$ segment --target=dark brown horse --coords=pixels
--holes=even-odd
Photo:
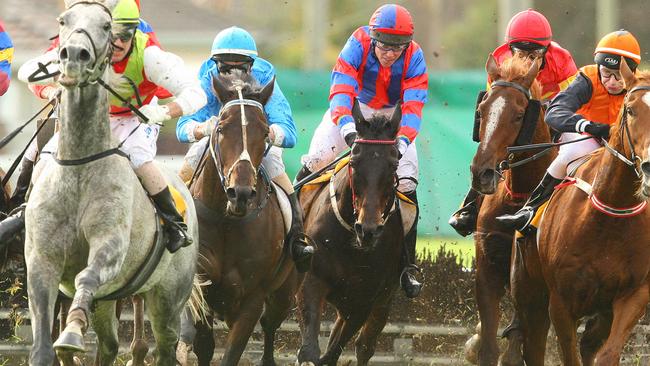
[[[650,212],[646,208],[650,195],[650,103],[650,72],[638,72],[636,77],[623,62],[621,72],[628,93],[624,102],[620,122],[612,126],[608,148],[595,153],[576,173],[577,184],[556,191],[544,213],[538,234],[539,258],[544,279],[549,291],[549,313],[558,338],[564,365],[582,365],[618,365],[622,349],[632,329],[645,312],[650,296]],[[580,343],[580,356],[577,347],[577,328],[582,317],[590,317]],[[540,317],[547,312],[542,310]]]
[[[526,58],[513,57],[499,66],[491,54],[486,62],[486,70],[493,83],[478,107],[480,119],[479,144],[471,165],[472,187],[485,195],[475,235],[476,266],[476,295],[480,321],[480,333],[468,342],[468,358],[477,360],[480,365],[496,365],[499,358],[497,335],[500,315],[499,304],[506,291],[509,281],[511,250],[515,232],[502,226],[494,218],[507,213],[512,213],[521,208],[554,157],[554,151],[524,164],[516,164],[531,156],[527,153],[517,156],[510,169],[500,174],[500,163],[509,159],[505,148],[520,144],[550,142],[550,133],[543,121],[543,112],[533,110],[539,107],[540,88],[535,80],[539,70],[539,59],[532,62]],[[515,326],[507,335],[509,339],[509,348],[502,358],[502,364],[517,364],[521,362],[520,334]]]
[[[219,318],[225,321],[230,328],[221,365],[237,365],[255,325],[259,319],[265,334],[265,341],[262,365],[274,365],[273,346],[275,332],[290,311],[299,282],[299,278],[290,255],[284,246],[285,226],[276,191],[260,169],[270,128],[262,108],[273,92],[274,80],[260,90],[249,75],[234,70],[231,75],[215,77],[213,85],[222,106],[217,127],[210,138],[209,148],[197,170],[197,176],[190,189],[196,201],[200,230],[199,276],[210,283],[203,288],[206,301]],[[199,365],[209,365],[213,356],[214,344],[211,316],[206,324],[202,322],[197,323],[194,351],[198,358]],[[190,325],[184,319],[184,335]]]
[[[366,121],[355,101],[353,112],[358,136],[353,146],[349,166],[333,176],[330,183],[315,190],[301,192],[301,201],[306,213],[305,225],[307,234],[317,242],[311,270],[306,276],[298,296],[302,343],[298,356],[299,362],[312,362],[318,364],[335,365],[345,345],[361,329],[356,342],[357,365],[366,365],[374,353],[377,339],[387,320],[391,302],[399,283],[399,261],[404,235],[396,199],[396,172],[398,156],[395,140],[401,119],[401,108],[397,106],[391,118],[379,114]],[[337,319],[331,332],[326,353],[320,358],[318,339],[322,309],[325,299],[337,309]]]

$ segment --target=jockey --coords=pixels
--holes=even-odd
[[[414,31],[410,13],[400,5],[388,4],[380,7],[373,13],[368,26],[359,27],[350,37],[341,52],[332,72],[330,94],[330,107],[325,113],[312,138],[308,154],[302,157],[303,166],[295,179],[299,180],[324,167],[347,147],[351,147],[356,138],[355,124],[351,112],[354,99],[358,99],[363,114],[368,117],[375,112],[390,115],[398,103],[402,103],[401,107],[403,112],[401,124],[397,139],[400,158],[397,174],[400,182],[398,189],[417,204],[416,190],[418,171],[418,164],[415,140],[421,125],[422,108],[427,99],[428,76],[423,52],[419,45],[412,40]],[[400,282],[407,296],[411,298],[418,296],[422,286],[415,278],[411,272],[419,269],[415,265],[415,247],[417,236],[417,215],[416,221],[406,237]]]
[[[552,40],[552,34],[551,27],[547,19],[540,13],[531,9],[517,13],[511,20],[507,26],[505,43],[495,49],[492,54],[499,64],[516,53],[531,57],[542,57],[542,63],[536,79],[540,84],[542,89],[542,102],[548,103],[559,92],[567,88],[577,75],[577,69],[574,61],[570,53]],[[476,228],[477,219],[482,200],[481,194],[471,188],[464,199],[460,209],[452,214],[449,223],[460,235],[466,236],[472,233]],[[492,80],[488,80],[488,90]]]
[[[176,55],[161,50],[158,44],[147,34],[141,30],[140,12],[134,0],[120,0],[113,10],[113,50],[109,72],[111,88],[124,99],[136,106],[149,119],[149,124],[138,127],[141,121],[117,98],[109,94],[111,128],[114,137],[124,143],[121,148],[129,157],[136,174],[155,204],[158,212],[165,222],[164,227],[168,237],[167,248],[170,252],[174,252],[184,246],[190,245],[192,241],[186,234],[182,216],[178,212],[164,176],[154,162],[156,143],[161,122],[186,114],[193,113],[206,104],[206,95],[197,83],[185,69],[183,61]],[[4,220],[0,225],[0,240],[11,234],[11,228],[15,231],[24,225],[24,218],[21,212]],[[152,101],[159,91],[159,86],[169,90],[176,98],[165,106]],[[44,151],[55,153],[59,134],[55,134],[45,147]],[[37,68],[29,70],[25,69],[23,75],[31,75]]]
[[[566,90],[558,94],[551,103],[545,117],[545,122],[562,134],[559,141],[564,142],[583,138],[585,133],[595,138],[560,146],[558,155],[549,167],[542,180],[532,193],[527,203],[516,214],[499,216],[497,220],[522,232],[526,232],[538,208],[550,198],[555,186],[565,178],[568,164],[580,157],[584,156],[600,147],[600,139],[606,139],[609,135],[610,125],[617,121],[626,93],[619,69],[621,62],[625,61],[633,73],[641,60],[640,46],[635,37],[627,31],[619,30],[608,34],[601,39],[595,50],[594,64],[581,67],[579,75]]]
[[[238,27],[230,27],[219,32],[214,39],[211,49],[211,56],[202,64],[198,76],[202,87],[208,97],[208,104],[193,114],[179,118],[176,131],[179,142],[194,143],[187,153],[180,175],[185,182],[190,180],[209,141],[209,137],[219,121],[217,117],[222,106],[214,93],[212,79],[220,74],[228,74],[234,68],[251,74],[260,85],[265,85],[274,80],[275,72],[273,65],[258,55],[254,38],[245,30]],[[296,142],[296,131],[290,107],[277,82],[274,86],[272,95],[264,107],[265,114],[270,125],[269,136],[272,146],[262,161],[262,165],[271,179],[289,194],[293,220],[288,236],[292,255],[298,271],[305,272],[309,269],[314,249],[306,242],[303,226],[302,212],[296,195],[282,160],[282,148],[293,148]]]
[[[0,23],[0,96],[4,95],[6,92],[8,90],[11,78],[11,64],[13,57],[13,52],[14,50],[12,42],[8,34],[4,29],[2,23]]]

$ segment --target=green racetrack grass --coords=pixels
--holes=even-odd
[[[464,238],[462,237],[445,237],[423,236],[419,236],[418,239],[416,248],[419,255],[423,254],[426,252],[437,253],[440,248],[443,247],[448,251],[452,252],[458,255],[459,259],[469,260],[471,261],[474,257],[474,242],[473,237]]]

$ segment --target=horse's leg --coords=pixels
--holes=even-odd
[[[97,356],[96,360],[99,366],[106,366],[113,365],[118,353],[119,344],[118,339],[118,320],[115,315],[116,301],[101,301],[96,304],[94,311],[90,316],[92,321],[92,325],[97,337]]]
[[[337,312],[337,317],[334,322],[331,329],[328,339],[328,343],[326,349],[330,349],[333,344],[337,343],[340,338],[342,327],[343,329],[343,325],[345,322],[345,317],[341,316],[341,314]]]
[[[561,353],[562,362],[564,366],[576,366],[580,365],[579,356],[577,352],[577,333],[578,323],[566,307],[565,303],[560,299],[558,295],[551,292],[549,306],[549,311],[556,333]]]
[[[595,317],[588,320],[585,326],[585,330],[580,341],[580,353],[583,366],[592,366],[594,363],[596,354],[603,344],[609,335],[612,322],[612,316],[611,312],[606,314],[599,314]]]
[[[355,348],[357,361],[357,365],[367,365],[370,359],[374,354],[378,337],[382,331],[386,323],[390,309],[390,300],[387,303],[374,305],[370,314],[359,334],[355,342]]]
[[[637,322],[645,313],[646,307],[650,298],[650,289],[648,284],[646,283],[631,293],[621,298],[615,299],[613,306],[613,317],[610,334],[605,343],[596,356],[596,365],[618,365],[620,360],[620,355],[624,345]]]
[[[182,366],[188,366],[188,358],[189,354],[193,349],[193,343],[196,338],[196,329],[189,306],[186,306],[181,314],[181,322],[180,339],[176,351],[176,356],[178,363]]]
[[[324,355],[319,359],[318,364],[321,365],[325,365],[336,366],[339,358],[345,346],[352,337],[361,327],[367,318],[369,310],[367,311],[361,310],[350,315],[343,322],[343,323],[334,342],[332,338],[330,340],[330,344]]]
[[[276,365],[274,358],[274,343],[276,331],[289,314],[293,300],[293,294],[295,291],[296,283],[290,278],[288,278],[281,287],[267,298],[266,303],[260,322],[262,328],[264,333],[264,349],[261,361],[261,365],[268,366],[272,366]]]
[[[30,317],[33,337],[33,342],[30,354],[30,365],[51,366],[55,360],[55,354],[53,349],[51,336],[52,332],[54,318],[54,308],[58,291],[58,285],[60,278],[60,274],[58,269],[54,269],[46,260],[46,258],[26,258],[27,262],[32,264],[27,272],[27,287]],[[31,257],[28,252],[26,257]]]
[[[179,341],[181,313],[183,310],[185,303],[182,299],[187,299],[189,292],[183,296],[178,287],[174,287],[170,279],[164,286],[160,286],[149,291],[145,295],[146,310],[149,318],[156,344],[154,355],[156,366],[176,366],[176,346]]]
[[[207,324],[202,322],[194,324],[196,330],[193,345],[194,352],[197,358],[198,366],[210,366],[214,353],[215,344],[213,331],[214,318],[210,315],[206,317],[207,319]]]
[[[134,295],[132,298],[134,321],[134,333],[132,342],[130,347],[132,358],[127,364],[127,366],[144,366],[144,360],[148,352],[148,344],[144,336],[144,330],[145,326],[144,319],[144,299],[139,295]]]
[[[224,353],[220,366],[237,366],[257,322],[260,318],[264,304],[264,298],[262,293],[252,295],[243,301],[240,309],[235,319],[227,322],[231,324],[226,341]]]
[[[327,292],[327,285],[323,282],[308,272],[297,295],[298,303],[298,312],[301,334],[301,345],[298,352],[298,359],[299,363],[308,362],[315,362],[319,359],[320,351],[318,341],[322,311],[325,295]]]
[[[480,366],[492,366],[497,364],[499,353],[497,337],[500,313],[499,308],[499,302],[505,293],[505,289],[508,279],[509,260],[501,257],[502,253],[498,253],[499,247],[503,245],[502,241],[495,238],[491,239],[479,233],[476,237],[476,259],[477,263],[475,288],[481,326],[480,337],[480,348],[478,354],[478,361]]]

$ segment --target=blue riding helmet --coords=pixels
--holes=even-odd
[[[257,58],[258,54],[256,44],[250,33],[241,28],[233,26],[219,32],[214,39],[211,50],[212,55],[234,54],[251,57],[253,59]]]

